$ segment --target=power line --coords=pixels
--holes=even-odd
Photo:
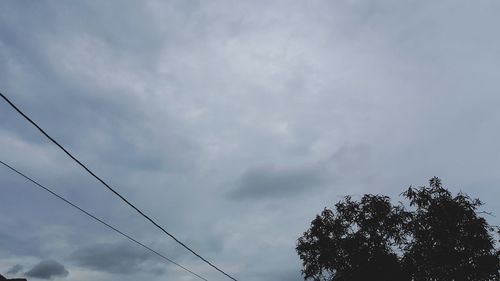
[[[181,265],[169,258],[137,240],[129,235],[123,232],[109,224],[75,204],[61,196],[47,187],[39,183],[18,170],[6,163],[1,160],[0,159],[0,163],[14,172],[23,177],[34,184],[38,187],[48,192],[55,197],[63,201],[74,208],[98,222],[104,225],[110,229],[118,233],[124,237],[137,244],[158,256],[163,259],[177,266],[202,280],[209,281],[203,277],[189,269]]]
[[[5,96],[4,94],[0,92],[0,96],[16,111],[21,115],[30,123],[34,126],[46,137],[57,146],[66,154],[108,189],[136,211],[142,216],[167,235],[190,252],[215,269],[226,276],[234,281],[238,281],[238,280],[222,270],[196,252],[173,235],[164,228],[157,223],[152,219],[113,188],[81,162],[66,149],[48,134],[38,125]]]

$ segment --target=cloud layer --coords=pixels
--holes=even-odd
[[[75,251],[70,258],[80,266],[94,270],[105,271],[105,272],[121,274],[128,274],[137,273],[143,271],[153,271],[160,275],[163,271],[161,267],[156,264],[151,265],[151,258],[157,259],[148,252],[146,252],[141,248],[132,246],[128,243],[124,242],[123,243],[107,244],[98,244],[84,247]]]
[[[259,167],[251,168],[243,173],[237,182],[236,187],[230,194],[232,198],[241,199],[249,198],[254,199],[275,198],[284,198],[296,195],[316,187],[324,181],[319,167],[283,167],[283,168],[263,166]]]
[[[17,274],[23,270],[23,266],[19,264],[17,264],[13,266],[8,270],[7,269],[6,274],[10,274],[13,275]]]
[[[7,1],[0,2],[0,89],[59,141],[109,183],[166,228],[209,259],[243,281],[300,280],[300,262],[294,251],[296,241],[317,213],[347,194],[379,193],[396,196],[409,185],[423,185],[431,176],[440,176],[453,191],[462,190],[486,202],[485,210],[500,214],[500,203],[490,198],[499,198],[500,128],[498,69],[500,42],[498,34],[500,3],[492,1],[361,1],[351,0],[329,1],[150,1],[87,1],[78,3]],[[49,259],[63,261],[68,281],[100,280],[113,281],[195,279],[172,265],[163,267],[157,260],[37,189],[33,185],[0,167],[0,271],[7,272],[15,263],[27,266]],[[162,235],[91,178],[9,108],[0,101],[0,158],[115,226],[213,281],[224,278]]]
[[[41,261],[28,271],[24,274],[28,277],[43,279],[51,279],[55,277],[59,277],[63,278],[68,276],[69,273],[64,266],[58,262],[53,260],[44,260]]]

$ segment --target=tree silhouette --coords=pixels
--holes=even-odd
[[[441,182],[438,178],[432,178],[430,182],[430,187],[421,187],[417,189],[410,188],[403,194],[410,202],[410,206],[415,207],[408,227],[413,239],[407,244],[403,262],[409,266],[415,281],[426,280],[472,280],[476,281],[489,280],[499,280],[499,256],[495,249],[494,230],[483,217],[478,216],[478,209],[483,203],[478,199],[472,199],[465,194],[461,193],[453,197],[450,192],[442,187]]]
[[[453,197],[450,192],[443,188],[438,178],[431,178],[430,187],[410,188],[402,194],[409,201],[410,211],[401,204],[396,206],[391,204],[389,197],[377,195],[364,195],[360,201],[354,201],[349,196],[335,205],[335,211],[326,208],[312,221],[311,226],[298,241],[296,249],[302,261],[304,278],[316,281],[401,280],[424,281],[486,281],[499,280],[499,251],[495,249],[494,230],[477,212],[482,203],[461,193]]]
[[[374,195],[366,195],[358,202],[354,201],[349,197],[335,205],[336,212],[326,208],[312,222],[311,227],[299,240],[297,251],[303,262],[304,268],[303,273],[306,279],[310,278],[316,281],[329,280],[364,280],[378,276],[377,280],[402,280],[403,271],[396,251],[401,242],[405,238],[401,230],[411,216],[400,206],[392,206],[389,197]]]

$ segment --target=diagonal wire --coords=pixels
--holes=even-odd
[[[38,187],[48,192],[55,197],[63,201],[74,208],[78,210],[89,217],[102,224],[126,238],[153,253],[163,259],[177,266],[193,275],[202,280],[209,281],[203,277],[189,269],[183,266],[162,254],[146,245],[140,242],[134,238],[127,234],[114,227],[101,219],[90,213],[77,205],[66,199],[50,189],[34,180],[18,170],[6,163],[1,160],[0,159],[0,163],[12,171],[16,173],[34,184]]]
[[[222,270],[196,252],[165,229],[128,200],[117,191],[109,185],[92,171],[84,164],[81,162],[66,149],[48,134],[36,123],[30,118],[22,111],[2,93],[0,91],[0,96],[15,110],[21,115],[30,123],[34,126],[46,137],[57,146],[66,154],[84,169],[92,176],[105,186],[109,190],[117,196],[128,205],[131,207],[155,226],[171,238],[190,252],[215,269],[221,273],[234,281],[238,281],[238,280]]]

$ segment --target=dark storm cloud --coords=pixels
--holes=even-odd
[[[30,277],[42,279],[50,279],[54,277],[66,277],[70,274],[63,265],[56,261],[52,260],[44,260],[35,265],[33,268],[25,273],[27,277]]]
[[[13,275],[18,273],[23,270],[23,266],[19,264],[17,264],[13,266],[8,270],[7,269],[6,274],[11,274]]]
[[[164,270],[158,266],[158,259],[145,250],[129,243],[104,243],[84,247],[72,253],[71,260],[77,263],[79,266],[94,270],[119,274],[126,274],[142,272],[157,274],[161,274]]]
[[[236,199],[254,199],[277,198],[285,198],[296,195],[303,192],[317,188],[320,184],[324,182],[325,176],[321,167],[314,166],[298,167],[287,167],[261,166],[248,169],[242,174],[237,182],[236,188],[229,193],[229,196]]]

